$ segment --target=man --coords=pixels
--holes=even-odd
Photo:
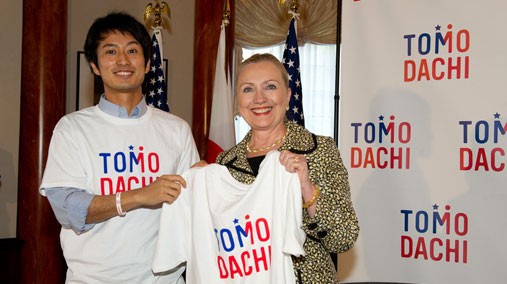
[[[68,266],[67,283],[184,283],[181,276],[183,266],[161,275],[154,275],[150,269],[159,225],[161,203],[173,203],[186,183],[179,175],[200,159],[188,124],[178,117],[163,111],[148,107],[142,93],[142,85],[145,75],[149,70],[151,54],[151,39],[144,26],[131,16],[123,13],[112,13],[95,21],[89,29],[84,48],[86,57],[94,73],[101,77],[105,90],[98,105],[64,116],[58,123],[54,130],[40,192],[47,197],[62,228],[60,236],[63,251]]]

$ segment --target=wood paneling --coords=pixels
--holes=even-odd
[[[47,152],[53,129],[57,122],[65,114],[66,75],[67,9],[67,0],[42,1],[36,0],[23,0],[23,23],[21,93],[19,166],[18,185],[17,237],[23,244],[21,250],[21,266],[20,283],[64,283],[65,264],[59,242],[60,225],[56,220],[47,199],[41,196],[38,190],[47,156]]]

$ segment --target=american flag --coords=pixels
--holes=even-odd
[[[150,70],[147,74],[145,80],[144,89],[143,91],[145,95],[146,101],[149,106],[155,107],[165,111],[169,112],[169,107],[167,101],[167,88],[163,68],[161,52],[161,48],[158,40],[156,35],[161,32],[157,29],[152,36],[153,50],[153,55],[151,59]]]
[[[295,26],[295,18],[292,18],[290,23],[289,30],[284,49],[283,57],[282,61],[289,75],[289,86],[291,90],[291,96],[288,110],[286,114],[288,119],[303,126],[305,125],[304,118],[302,100],[302,89],[300,75],[300,65],[298,47]]]

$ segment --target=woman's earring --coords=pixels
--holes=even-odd
[[[287,112],[289,109],[289,105],[287,105],[285,109],[286,109]]]

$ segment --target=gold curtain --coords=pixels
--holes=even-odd
[[[241,47],[263,47],[283,43],[286,39],[289,25],[292,15],[289,13],[291,2],[290,0],[285,1],[285,4],[280,5],[278,0],[237,0],[235,9],[236,13],[235,24],[235,44]],[[338,1],[334,0],[299,0],[299,19],[297,22],[297,29],[298,45],[302,46],[307,42],[319,44],[336,44],[336,38]]]

